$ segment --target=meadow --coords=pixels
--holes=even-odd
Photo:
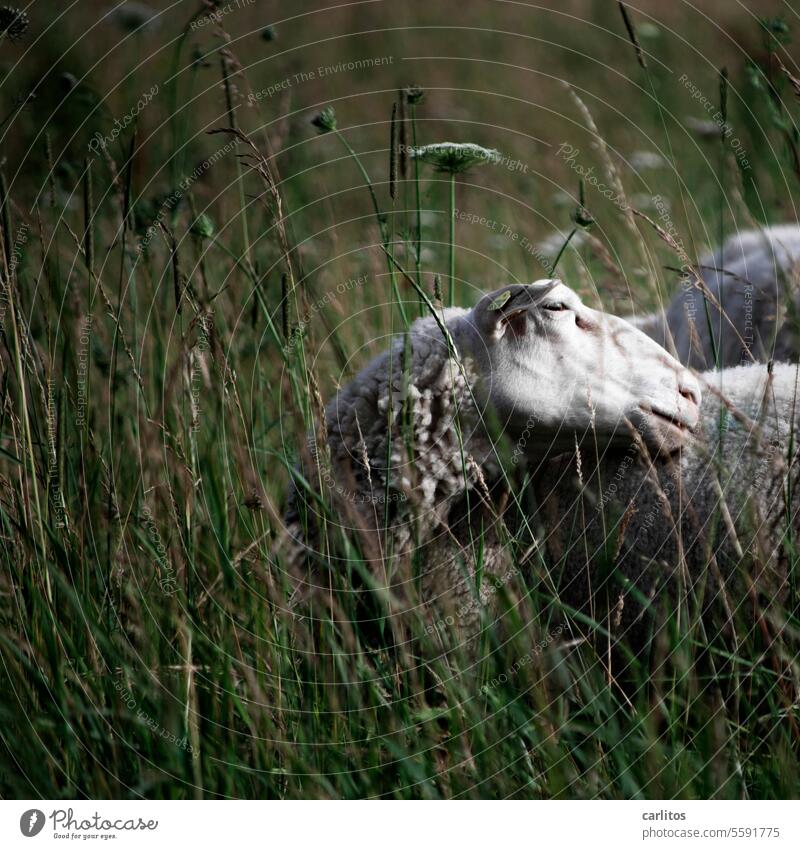
[[[345,6],[209,0],[119,4],[33,1],[23,14],[0,8],[0,226],[2,234],[0,318],[0,792],[3,798],[796,798],[800,793],[800,611],[792,594],[767,635],[741,621],[736,653],[706,635],[701,621],[668,616],[647,662],[632,657],[625,687],[609,679],[603,625],[565,611],[543,576],[547,563],[520,555],[520,567],[498,591],[499,610],[485,611],[478,649],[461,645],[451,624],[432,630],[420,611],[399,614],[392,593],[371,581],[359,541],[337,522],[335,499],[322,498],[329,587],[310,618],[296,616],[279,550],[288,491],[309,433],[319,432],[323,403],[433,303],[473,304],[484,291],[558,274],[594,306],[619,314],[642,313],[666,302],[680,284],[680,269],[738,229],[798,220],[794,200],[800,175],[798,12],[789,2],[627,4],[574,0],[536,5],[507,0],[399,4],[370,0]],[[447,141],[470,142],[499,153],[452,175],[409,155],[410,148]]]

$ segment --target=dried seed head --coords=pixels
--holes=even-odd
[[[800,99],[800,78],[793,75],[780,59],[780,57],[775,53],[775,59],[781,71],[788,80],[796,96]]]
[[[30,23],[28,15],[23,11],[15,7],[7,6],[2,6],[0,9],[0,40],[5,37],[13,42],[23,37],[29,27]]]
[[[251,511],[262,511],[265,507],[265,501],[262,493],[254,487],[253,487],[243,503],[246,508]]]
[[[400,160],[399,158],[400,176],[404,180],[408,177],[408,151],[407,128],[406,99],[402,90],[398,91],[398,137]]]
[[[281,323],[284,340],[288,342],[290,336],[289,321],[289,302],[288,275],[284,272],[281,276]]]
[[[624,594],[620,591],[614,611],[612,626],[615,629],[619,628],[622,620],[622,616],[624,608]]]
[[[441,281],[441,276],[437,273],[434,278],[434,297],[436,301],[441,302],[442,298]]]
[[[573,221],[581,228],[588,229],[594,225],[595,221],[592,215],[586,207],[582,205],[578,205],[573,212]]]
[[[72,91],[79,84],[76,76],[69,72],[63,72],[58,76],[59,83],[66,92]]]
[[[410,85],[404,89],[406,100],[410,105],[415,105],[422,101],[424,97],[424,90],[420,87],[416,85]]]

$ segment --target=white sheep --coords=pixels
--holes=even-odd
[[[790,486],[797,386],[796,367],[754,365],[701,375],[706,388],[701,408],[699,382],[663,349],[623,320],[587,308],[572,290],[554,280],[529,286],[511,286],[484,297],[473,310],[446,310],[439,322],[424,318],[340,392],[326,409],[327,445],[313,453],[316,469],[307,469],[305,478],[322,480],[333,494],[345,534],[358,535],[374,572],[396,590],[409,576],[396,565],[420,550],[424,560],[422,599],[458,609],[460,630],[472,631],[493,582],[502,581],[518,566],[512,542],[543,540],[558,570],[552,588],[569,606],[584,609],[614,631],[635,628],[641,640],[642,595],[655,597],[661,587],[682,589],[685,598],[711,577],[716,582],[706,598],[721,598],[730,613],[747,594],[732,578],[743,569],[768,598],[780,596],[787,575],[784,534],[798,532],[797,485]],[[306,565],[326,560],[314,498],[297,497],[287,523]],[[520,452],[533,475],[540,509],[528,517],[516,508],[514,465]],[[476,596],[475,575],[479,568],[485,579]]]
[[[510,286],[482,298],[473,310],[449,309],[414,323],[408,339],[399,338],[343,388],[326,408],[326,439],[314,444],[304,468],[304,481],[317,481],[336,505],[336,522],[347,536],[359,536],[366,558],[382,576],[423,545],[432,551],[443,540],[461,556],[459,536],[451,531],[453,505],[490,499],[495,482],[508,479],[495,438],[518,440],[527,459],[571,450],[577,441],[602,446],[628,447],[634,427],[654,455],[676,451],[698,419],[699,386],[691,374],[654,342],[622,320],[585,307],[573,292],[556,280],[526,286]],[[295,544],[289,557],[291,569],[329,559],[322,537],[337,530],[321,513],[313,484],[297,487],[285,524]],[[468,581],[456,580],[451,569],[430,571],[422,593],[427,598],[439,595],[442,583],[453,601],[469,591]],[[488,575],[503,567],[503,551],[487,547],[482,568]],[[466,573],[476,568],[467,552]]]
[[[719,250],[702,258],[699,263],[699,271],[708,293],[707,298],[690,275],[684,278],[683,284],[664,311],[629,319],[633,324],[670,350],[685,364],[701,370],[714,368],[717,362],[723,368],[759,361],[797,361],[800,357],[800,285],[797,280],[800,267],[800,228],[796,225],[780,225],[759,230],[743,231],[728,238]]]

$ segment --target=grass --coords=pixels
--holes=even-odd
[[[301,62],[264,41],[244,13],[200,33],[202,6],[165,19],[147,56],[122,34],[107,78],[79,55],[82,23],[67,17],[12,68],[24,48],[0,42],[7,59],[0,93],[13,118],[4,128],[2,374],[0,389],[0,795],[7,797],[767,798],[798,796],[797,663],[788,647],[779,667],[765,657],[763,636],[744,623],[735,655],[673,611],[655,639],[652,664],[634,662],[626,689],[608,684],[603,626],[572,610],[568,620],[591,640],[567,640],[548,574],[559,565],[530,557],[498,593],[498,611],[483,611],[479,649],[459,645],[454,628],[435,630],[419,611],[403,612],[374,576],[360,535],[347,532],[329,499],[320,497],[326,587],[309,621],[289,611],[285,563],[276,551],[288,487],[309,432],[318,436],[322,403],[414,317],[434,311],[435,275],[446,275],[448,297],[463,305],[505,282],[546,277],[545,267],[521,240],[557,235],[558,272],[575,287],[617,313],[652,307],[674,290],[674,251],[531,138],[529,82],[501,66],[488,88],[457,62],[432,68],[424,99],[413,89],[401,110],[414,147],[458,136],[520,155],[529,172],[492,167],[459,178],[459,204],[508,229],[464,223],[454,233],[454,180],[413,165],[390,178],[389,118],[405,68],[375,71],[364,97],[336,104],[337,125],[318,137],[307,119],[355,85],[343,76],[290,87],[294,102],[247,97],[298,69],[391,49],[421,56],[438,36],[409,30],[420,45],[352,38],[345,47],[306,48]],[[599,58],[537,54],[536,67],[561,72],[592,108],[571,108],[558,85],[537,108],[552,148],[568,139],[607,184],[666,197],[688,253],[737,224],[790,218],[797,133],[789,81],[764,64],[759,39],[790,63],[780,26],[752,27],[751,64],[729,55],[728,118],[750,152],[751,170],[684,133],[679,120],[693,102],[670,70],[696,67],[692,52],[666,33],[638,35],[649,58],[644,86],[632,47],[620,77],[611,64],[627,34],[613,8]],[[278,24],[279,44],[302,45],[340,25],[347,32],[367,31],[386,10],[362,9],[363,19],[310,16]],[[165,92],[131,122],[119,140],[85,162],[86,140],[129,110],[156,77]],[[486,38],[508,40],[486,60],[526,61],[530,45],[502,32],[539,31],[527,18],[515,28],[500,18]],[[659,149],[675,165],[644,177],[626,168],[619,152],[641,144]],[[69,47],[77,81],[66,94],[58,88],[60,46]],[[572,238],[575,206],[595,219],[587,241]],[[18,109],[14,97],[44,79],[38,101]],[[691,74],[713,100],[715,67]],[[788,633],[800,626],[796,607],[783,611]],[[520,510],[531,505],[531,488],[518,481]],[[546,16],[541,26],[560,34],[564,21]],[[326,492],[320,479],[307,481],[310,493]],[[601,113],[609,139],[592,122]]]

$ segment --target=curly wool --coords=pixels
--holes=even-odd
[[[460,356],[453,357],[437,323],[431,316],[417,320],[409,330],[410,360],[404,374],[405,337],[396,338],[388,351],[378,356],[341,390],[326,407],[326,455],[312,446],[312,461],[330,468],[305,478],[325,480],[340,516],[348,518],[354,528],[391,532],[391,549],[396,557],[410,554],[414,546],[422,545],[441,528],[453,499],[496,471],[491,444],[480,425],[481,413],[472,392],[478,378],[468,357],[462,358],[464,334],[468,332],[460,320],[469,311],[450,307],[442,315]],[[299,492],[294,491],[284,523],[296,546],[293,559],[296,564],[315,549],[317,531],[313,517],[302,527]]]

